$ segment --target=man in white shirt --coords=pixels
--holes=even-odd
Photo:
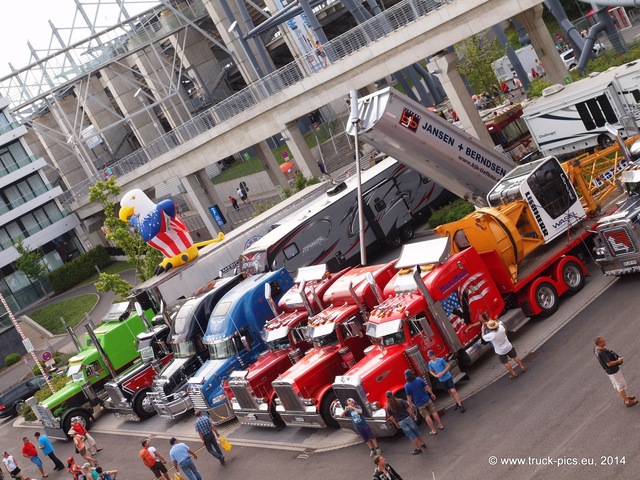
[[[506,330],[503,323],[495,320],[490,320],[482,331],[482,338],[487,342],[491,342],[495,352],[499,357],[500,360],[505,366],[510,373],[510,379],[515,379],[517,375],[514,369],[509,362],[509,358],[513,358],[521,369],[522,373],[526,372],[526,368],[520,358],[518,357],[515,349],[509,341],[507,337]]]
[[[5,451],[3,454],[3,458],[2,460],[4,464],[6,469],[9,473],[12,478],[23,480],[29,480],[22,475],[21,470],[18,466],[17,462],[12,455]]]

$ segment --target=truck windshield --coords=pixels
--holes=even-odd
[[[171,346],[172,349],[176,358],[185,358],[193,356],[195,353],[195,347],[192,341],[186,341],[178,343],[172,343]]]
[[[80,381],[84,381],[84,376],[81,365],[71,365],[68,370],[67,372],[67,376],[71,377],[74,382]]]
[[[278,339],[274,339],[268,342],[267,343],[268,348],[271,350],[281,350],[285,349],[290,348],[291,344],[287,335],[285,335],[285,336]]]
[[[330,333],[319,337],[313,338],[313,344],[317,347],[321,347],[330,345],[334,345],[338,343],[338,338],[337,333],[335,330]]]
[[[235,355],[236,351],[235,345],[232,337],[224,341],[208,345],[209,352],[212,359],[225,359]]]
[[[144,361],[152,360],[154,358],[154,354],[153,347],[151,346],[148,346],[138,349],[141,359]]]
[[[383,336],[384,337],[371,338],[372,342],[382,346],[386,346],[403,343],[405,342],[405,336],[403,331],[398,331],[398,332]]]

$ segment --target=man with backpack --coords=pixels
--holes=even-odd
[[[116,480],[119,471],[115,470],[103,471],[102,466],[97,466],[99,467],[95,467],[95,471],[98,475],[98,479],[101,480]]]
[[[146,438],[141,442],[143,448],[140,452],[140,455],[144,464],[153,472],[154,478],[158,479],[164,475],[165,480],[170,480],[167,469],[165,465],[165,460],[159,453],[156,448],[150,445],[150,439]]]

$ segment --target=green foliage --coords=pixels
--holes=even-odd
[[[153,277],[156,268],[163,258],[162,253],[147,244],[136,229],[129,229],[129,224],[120,220],[116,212],[116,200],[122,191],[115,181],[115,177],[111,176],[107,181],[97,182],[95,186],[90,187],[89,201],[100,203],[105,213],[105,220],[104,225],[107,231],[107,239],[113,242],[115,246],[123,250],[130,262],[134,265],[139,276],[143,281]]]
[[[479,93],[491,90],[491,85],[498,83],[491,66],[492,62],[504,55],[504,51],[497,41],[489,41],[483,36],[475,35],[455,45],[459,56],[458,71],[462,74],[464,74],[475,92]]]
[[[529,98],[538,97],[542,96],[542,90],[552,85],[551,83],[544,80],[540,78],[536,78],[530,82],[530,85],[527,91]]]
[[[291,188],[287,187],[283,188],[283,191],[285,198],[289,198],[293,193]]]
[[[42,260],[42,253],[37,249],[31,251],[24,245],[22,237],[15,246],[16,249],[20,255],[16,262],[18,269],[24,273],[29,279],[36,281],[41,281],[45,279],[48,271]]]
[[[99,300],[97,294],[86,294],[69,298],[49,305],[33,312],[29,313],[29,317],[43,327],[52,333],[57,334],[66,333],[60,320],[62,316],[68,325],[73,327],[80,323],[86,314],[89,313]]]
[[[106,293],[113,290],[117,297],[116,301],[123,301],[131,294],[132,286],[131,284],[124,280],[117,274],[100,273],[99,280],[95,283],[95,287],[98,292]]]
[[[53,359],[56,363],[56,367],[59,368],[68,365],[69,359],[76,354],[69,354],[57,351],[53,353]],[[41,375],[40,369],[36,364],[32,369],[32,373],[37,376],[37,375]]]
[[[270,201],[265,201],[267,202],[255,204],[255,211],[253,215],[255,217],[256,217],[273,207],[275,205]]]
[[[70,377],[63,375],[54,375],[51,382],[55,390],[57,391],[61,389],[70,381]],[[40,391],[36,392],[34,396],[36,401],[40,402],[53,395],[48,385],[48,384],[44,384]],[[25,421],[35,421],[37,418],[35,414],[29,405],[25,403],[21,414]],[[57,415],[57,409],[54,415]]]
[[[430,227],[435,228],[440,225],[456,221],[466,216],[474,211],[474,205],[462,199],[457,199],[457,200],[448,205],[444,206],[433,212],[428,221]]]
[[[589,61],[584,75],[580,75],[577,69],[570,71],[570,75],[573,81],[576,81],[587,76],[593,72],[603,72],[612,67],[622,65],[632,61],[636,61],[640,56],[640,43],[629,45],[629,52],[625,54],[621,54],[612,49],[606,50],[600,55],[594,59]]]
[[[21,356],[17,353],[9,353],[5,358],[4,362],[6,366],[10,366],[20,361],[21,360]]]
[[[56,293],[60,293],[70,289],[95,273],[95,267],[102,268],[108,265],[111,261],[106,249],[102,246],[96,246],[96,247],[65,264],[63,266],[48,274],[47,279]]]

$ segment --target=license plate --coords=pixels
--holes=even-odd
[[[296,422],[303,422],[306,420],[302,417],[294,417],[293,421],[294,420]]]
[[[623,261],[622,263],[623,267],[626,267],[636,265],[638,264],[637,260],[630,260],[626,261]]]
[[[249,414],[245,416],[245,419],[250,420],[256,420],[257,418],[255,414]]]

